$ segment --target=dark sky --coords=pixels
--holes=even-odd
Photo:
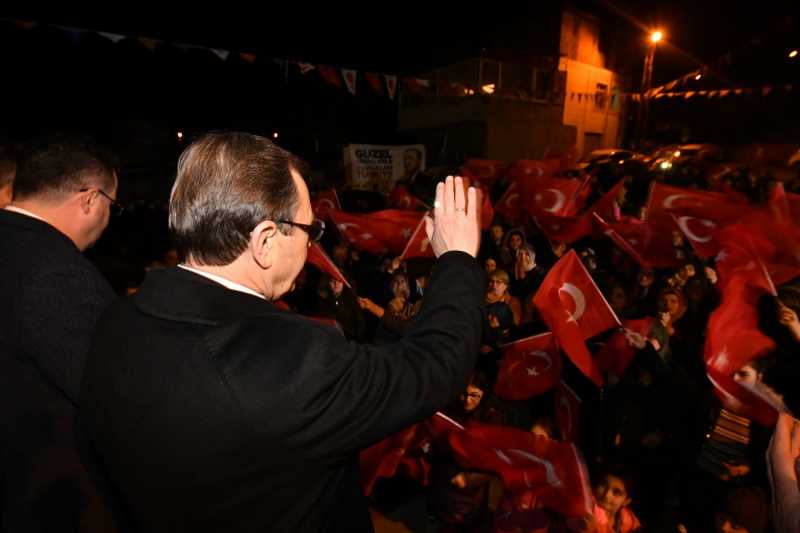
[[[559,9],[560,1],[488,1],[483,3],[409,0],[404,2],[261,2],[257,13],[253,3],[210,2],[208,7],[199,7],[199,3],[178,13],[168,13],[133,2],[115,2],[104,10],[82,10],[71,3],[67,9],[3,8],[6,15],[106,31],[149,36],[235,50],[251,51],[315,62],[408,74],[454,59],[477,54],[483,48],[517,48],[523,54],[533,47],[550,11]],[[691,69],[704,62],[709,62],[758,35],[773,35],[793,17],[796,23],[800,4],[770,0],[755,2],[734,2],[722,0],[573,0],[576,4],[602,17],[616,53],[618,67],[634,76],[643,59],[645,28],[656,25],[665,29],[669,43],[659,51],[655,76],[656,81]]]

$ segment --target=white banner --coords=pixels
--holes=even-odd
[[[347,145],[344,149],[344,161],[348,182],[353,189],[364,190],[377,190],[381,192],[390,192],[398,180],[414,181],[421,172],[425,170],[425,147],[421,145],[389,146],[382,145]]]

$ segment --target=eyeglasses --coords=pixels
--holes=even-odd
[[[318,242],[323,236],[325,228],[325,222],[319,219],[314,219],[310,225],[286,220],[278,220],[277,223],[287,224],[288,225],[299,228],[307,233],[312,241]]]
[[[118,216],[124,212],[124,206],[118,202],[108,194],[103,191],[103,190],[98,188],[97,190],[99,193],[110,201],[110,214],[113,216]],[[90,190],[89,188],[79,189],[79,192],[86,192]]]

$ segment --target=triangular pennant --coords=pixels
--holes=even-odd
[[[14,24],[18,27],[25,30],[30,30],[37,26],[38,25],[36,22],[32,21],[18,20],[14,20]]]
[[[391,75],[384,75],[386,83],[387,91],[391,100],[394,100],[396,92],[397,86],[397,76]]]
[[[157,39],[142,37],[138,37],[137,40],[144,46],[151,51],[154,51],[155,47],[161,42]]]
[[[303,75],[307,74],[316,68],[313,64],[304,62],[298,62],[296,63],[300,71]]]
[[[227,58],[230,52],[226,50],[212,48],[212,49],[209,50],[216,55],[220,60],[225,61]]]
[[[379,94],[383,94],[384,91],[379,74],[366,72],[368,73],[364,73],[365,78],[368,84],[372,90]]]
[[[113,33],[103,32],[99,32],[99,36],[100,35],[111,41],[115,44],[124,39],[126,37],[123,35]]]
[[[248,63],[253,63],[256,61],[257,57],[256,55],[251,53],[239,52],[239,57],[244,61]]]
[[[342,68],[341,71],[342,76],[345,81],[346,86],[349,92],[354,96],[356,92],[356,81],[357,71],[355,70]]]
[[[321,78],[327,83],[336,87],[341,88],[342,84],[341,79],[338,72],[335,68],[328,66],[322,65],[318,65],[317,68]]]

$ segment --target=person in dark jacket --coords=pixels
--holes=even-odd
[[[438,260],[417,319],[399,342],[378,346],[349,342],[330,326],[309,320],[272,304],[289,290],[305,262],[310,239],[320,239],[323,227],[314,219],[300,161],[263,137],[233,132],[207,134],[193,143],[182,153],[170,202],[170,230],[182,261],[178,267],[150,272],[136,295],[113,304],[100,320],[86,366],[80,401],[81,413],[101,461],[135,527],[150,532],[259,531],[370,531],[372,527],[359,480],[359,451],[412,424],[430,417],[465,387],[475,361],[484,314],[485,275],[476,259],[480,238],[475,189],[464,190],[461,178],[448,177],[438,188],[433,220],[428,220],[429,238]]]
[[[28,147],[16,174],[14,201],[0,212],[0,292],[4,304],[0,306],[0,482],[2,531],[111,531],[111,517],[97,499],[98,493],[80,459],[75,423],[82,372],[93,329],[102,311],[115,299],[110,285],[82,253],[96,241],[107,226],[112,210],[116,211],[117,180],[113,159],[96,147],[70,138],[54,138]]]

